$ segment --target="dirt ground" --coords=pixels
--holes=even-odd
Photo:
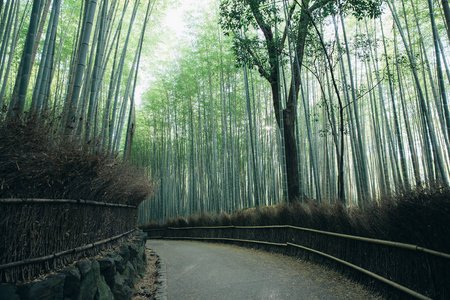
[[[155,284],[157,268],[156,265],[157,257],[153,250],[146,249],[147,261],[147,265],[145,273],[143,273],[139,281],[135,286],[135,290],[132,300],[145,300],[154,299],[156,290],[156,286]]]

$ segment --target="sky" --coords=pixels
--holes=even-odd
[[[152,79],[151,68],[145,65],[151,63],[153,64],[165,59],[169,56],[173,57],[174,50],[178,41],[184,37],[188,28],[186,23],[187,15],[190,12],[202,10],[203,8],[208,7],[213,0],[177,0],[168,5],[163,14],[162,21],[159,27],[163,32],[163,37],[162,39],[155,48],[153,57],[148,60],[144,59],[143,62],[143,66],[140,70],[138,75],[141,79],[136,88],[136,92],[135,96],[137,106],[141,103],[143,93],[145,92],[148,84]],[[157,27],[150,24],[150,27]]]

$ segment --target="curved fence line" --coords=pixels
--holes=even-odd
[[[380,281],[406,293],[418,299],[431,300],[432,299],[421,294],[408,288],[388,279],[381,276],[365,269],[353,264],[346,261],[320,251],[299,245],[287,242],[287,245],[302,249],[308,251],[315,253],[333,260],[350,267],[354,269],[372,277]]]
[[[422,247],[421,246],[403,243],[384,240],[369,238],[358,236],[337,233],[313,229],[288,225],[280,225],[258,226],[236,226],[232,225],[230,226],[221,226],[213,227],[215,226],[203,227],[168,227],[168,229],[175,230],[181,230],[204,229],[227,229],[231,228],[240,229],[280,229],[287,228],[329,235],[344,238],[367,242],[411,250],[424,252],[433,255],[445,258],[450,260],[450,254],[445,253]],[[164,228],[159,230],[165,230]]]
[[[162,237],[160,238],[169,239],[185,239],[190,240],[188,239],[197,240],[218,240],[227,241],[242,242],[255,243],[267,245],[280,246],[288,246],[288,243],[276,243],[263,241],[249,240],[244,239],[224,238],[209,238],[203,237],[205,238],[199,237]]]
[[[198,240],[208,240],[229,241],[242,242],[262,244],[278,246],[284,247],[289,246],[295,247],[304,250],[315,253],[333,260],[350,267],[354,269],[372,277],[380,281],[406,293],[418,299],[431,300],[431,298],[425,296],[419,293],[397,283],[365,269],[341,259],[336,257],[314,249],[291,243],[288,242],[284,243],[274,243],[262,241],[240,239],[226,238],[214,238],[192,237],[161,237],[167,239]]]
[[[96,242],[78,247],[53,254],[46,256],[14,262],[9,263],[0,265],[0,270],[8,269],[9,268],[21,266],[36,263],[40,263],[65,255],[78,253],[107,243],[115,240],[130,234],[137,230],[135,227],[134,229],[119,235]]]
[[[123,204],[111,203],[91,201],[92,200],[81,200],[59,199],[38,199],[32,198],[28,199],[12,198],[9,198],[5,199],[0,199],[0,203],[4,203],[11,204],[15,203],[19,204],[36,203],[65,203],[80,204],[93,205],[111,207],[115,207],[128,208],[137,209],[137,207]]]

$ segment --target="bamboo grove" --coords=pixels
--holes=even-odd
[[[84,145],[89,145],[90,149],[116,153],[124,147],[124,142],[130,138],[134,123],[135,91],[138,80],[138,73],[143,46],[146,38],[145,34],[154,6],[154,1],[127,0],[9,0],[0,2],[0,33],[1,37],[0,54],[0,121],[6,126],[10,121],[19,119],[24,122],[30,119],[38,119],[38,124],[46,124],[53,127],[54,131],[64,137]]]
[[[294,201],[340,202],[347,206],[363,206],[384,196],[399,195],[415,189],[448,187],[449,181],[449,158],[450,118],[447,97],[450,86],[449,53],[449,10],[447,1],[390,0],[384,1],[224,1],[212,1],[204,10],[189,12],[186,34],[177,40],[177,49],[170,49],[153,70],[153,75],[137,115],[137,128],[131,159],[135,163],[146,168],[157,189],[154,196],[141,204],[139,222],[162,221],[170,217],[202,213],[231,213],[235,210]],[[296,148],[295,160],[286,148]]]

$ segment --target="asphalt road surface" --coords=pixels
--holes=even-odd
[[[317,265],[282,255],[228,245],[186,241],[158,240],[147,240],[147,247],[154,250],[165,262],[167,269],[167,292],[169,300],[183,300],[194,299],[198,300],[243,299],[374,299],[380,299],[358,285],[351,282],[337,273],[323,268]]]

